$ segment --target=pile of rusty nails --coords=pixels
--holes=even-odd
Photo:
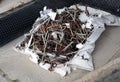
[[[89,16],[89,13],[86,6],[85,10],[81,10],[81,9],[77,7],[77,5],[76,4],[76,9],[69,8],[65,8],[65,11],[64,11],[60,14],[57,13],[55,20],[51,20],[49,17],[43,22],[45,23],[40,23],[40,21],[36,22],[33,26],[34,29],[37,28],[36,25],[40,27],[35,31],[31,30],[31,32],[27,35],[26,36],[25,40],[19,45],[21,46],[16,46],[16,48],[24,48],[27,43],[30,50],[31,48],[34,52],[36,51],[40,51],[42,52],[37,52],[35,53],[39,56],[38,63],[38,64],[42,62],[44,64],[48,63],[50,66],[49,70],[52,71],[53,71],[53,67],[54,69],[57,65],[61,64],[65,65],[64,64],[72,59],[77,52],[78,50],[78,48],[76,48],[76,45],[80,43],[83,44],[86,42],[87,38],[91,35],[92,31],[92,29],[88,28],[82,28],[82,25],[86,23],[87,22],[81,22],[79,18],[79,16],[82,12],[86,13],[87,16]],[[51,53],[52,54],[51,56],[47,55],[47,53]]]

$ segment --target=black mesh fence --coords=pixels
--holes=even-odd
[[[35,3],[32,4],[23,8],[24,9],[21,9],[16,12],[10,14],[2,18],[0,18],[0,46],[1,46],[14,39],[23,34],[29,30],[31,29],[32,25],[36,19],[39,15],[39,11],[42,9],[43,9],[44,6],[48,6],[48,8],[51,8],[55,10],[55,9],[64,7],[65,6],[69,6],[73,4],[79,3],[84,5],[88,5],[92,7],[101,9],[109,12],[116,15],[120,16],[120,0],[35,0]]]
[[[115,15],[120,16],[120,0],[75,0],[76,3],[82,3],[84,5],[88,5],[94,8],[97,8],[111,13]]]

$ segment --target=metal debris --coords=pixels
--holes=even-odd
[[[30,31],[29,33],[25,34],[25,38],[21,43],[17,44],[16,49],[16,50],[20,52],[28,55],[31,61],[38,64],[43,68],[50,71],[53,71],[60,74],[61,76],[65,76],[65,75],[70,73],[72,68],[74,70],[77,68],[83,69],[91,71],[95,69],[94,68],[92,61],[92,57],[91,55],[95,47],[95,43],[105,29],[105,24],[108,25],[113,25],[120,26],[119,24],[120,20],[119,21],[114,19],[115,17],[110,14],[107,13],[102,11],[99,12],[94,9],[95,12],[88,11],[93,9],[89,8],[91,7],[87,8],[87,6],[83,8],[83,7],[79,5],[74,5],[68,8],[66,7],[62,9],[57,9],[57,12],[53,12],[52,9],[47,9],[47,7],[44,7],[43,11],[40,11],[40,15],[41,15],[35,22],[33,25],[33,27]]]
[[[15,47],[21,49],[27,47],[32,50],[37,54],[39,58],[38,60],[38,64],[42,62],[45,64],[45,63],[49,63],[51,65],[49,69],[51,72],[57,65],[62,64],[64,64],[72,59],[76,53],[76,51],[79,49],[75,46],[80,43],[83,44],[86,42],[87,37],[89,37],[91,33],[92,29],[86,28],[87,27],[83,28],[82,29],[82,25],[86,23],[79,20],[79,14],[80,16],[81,12],[85,12],[87,16],[89,12],[88,13],[87,7],[85,11],[83,11],[77,7],[77,5],[76,4],[76,9],[65,8],[65,11],[60,14],[57,13],[54,21],[49,17],[51,16],[46,16],[43,18],[42,18],[36,22],[35,23],[33,26],[33,29],[29,32],[31,33],[27,34],[25,40],[19,45]],[[51,56],[46,54],[49,53],[51,54]],[[42,52],[37,52],[37,51],[41,51]]]

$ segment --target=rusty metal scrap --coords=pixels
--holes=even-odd
[[[57,13],[55,20],[51,20],[49,16],[45,19],[35,22],[34,26],[33,24],[33,29],[29,32],[31,33],[26,34],[26,37],[23,42],[20,43],[20,45],[16,46],[17,48],[21,49],[26,47],[26,43],[27,45],[29,44],[28,48],[34,51],[39,56],[38,63],[39,63],[43,62],[44,64],[47,63],[51,65],[52,66],[48,69],[51,71],[58,65],[60,64],[64,64],[68,61],[72,59],[78,49],[77,50],[76,45],[80,43],[83,44],[85,43],[87,39],[90,35],[92,31],[92,29],[88,28],[82,28],[82,25],[86,23],[87,22],[81,22],[79,18],[79,15],[83,12],[85,12],[87,16],[88,14],[89,16],[89,12],[86,7],[85,11],[84,11],[80,9],[76,6],[76,9],[69,8],[65,8],[65,11],[64,11],[60,14]],[[47,55],[47,53],[51,53],[53,55],[51,56]],[[39,51],[41,52],[36,52]]]

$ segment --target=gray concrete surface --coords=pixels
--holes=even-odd
[[[29,2],[33,0],[1,0],[0,5],[0,14],[9,10],[11,10],[19,6]]]

